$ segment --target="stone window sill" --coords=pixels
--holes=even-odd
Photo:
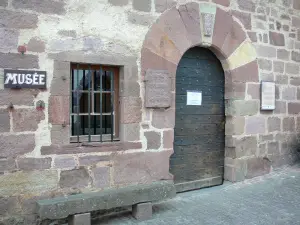
[[[139,149],[143,148],[141,142],[110,142],[104,143],[106,142],[102,143],[82,143],[78,145],[79,144],[59,145],[43,146],[41,149],[41,154],[43,155],[64,154],[74,154],[87,153],[108,152],[126,151],[127,150]]]

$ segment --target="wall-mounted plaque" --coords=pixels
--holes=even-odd
[[[47,77],[46,76],[46,71],[39,71],[19,70],[13,70],[5,69],[4,72],[4,88],[28,88],[37,89],[46,88]]]
[[[165,70],[147,70],[145,78],[145,106],[148,108],[167,108],[171,106],[172,97],[171,88],[172,82],[171,84],[171,79],[169,75],[169,72]]]
[[[261,85],[261,110],[274,110],[275,108],[275,83],[273,82],[262,82]]]

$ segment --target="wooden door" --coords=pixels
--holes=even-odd
[[[224,81],[224,73],[220,62],[210,50],[204,48],[196,47],[187,51],[183,56],[177,68],[176,81],[176,120],[174,132],[174,153],[171,157],[170,162],[170,172],[174,175],[174,179],[178,192],[212,186],[221,184],[223,183],[225,136]],[[189,96],[195,96],[195,101],[191,102],[189,97],[189,103],[187,97],[189,91]]]

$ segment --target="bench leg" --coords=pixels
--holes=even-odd
[[[146,220],[151,218],[152,216],[152,204],[151,202],[147,202],[145,203],[141,203],[134,205],[133,205],[132,209],[132,213],[133,217],[137,219],[138,220]]]
[[[69,218],[68,223],[68,225],[91,225],[91,217],[90,213],[86,213],[84,214],[79,214],[73,215]]]

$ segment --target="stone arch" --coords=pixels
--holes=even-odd
[[[244,138],[244,127],[239,127],[236,125],[235,116],[245,117],[247,113],[240,113],[243,107],[247,104],[246,87],[248,82],[258,83],[259,79],[259,75],[256,51],[242,26],[236,18],[232,16],[231,12],[223,9],[212,3],[191,2],[184,5],[175,6],[162,14],[149,30],[145,38],[141,52],[141,69],[142,77],[144,77],[148,69],[155,70],[167,70],[171,76],[173,83],[172,87],[173,95],[173,103],[170,109],[154,109],[152,115],[152,124],[155,128],[162,129],[170,129],[174,128],[175,122],[175,79],[177,66],[183,54],[189,49],[196,46],[200,46],[208,48],[215,53],[221,62],[225,73],[225,89],[226,119],[226,145],[225,154],[229,163],[225,163],[225,179],[232,181],[240,180],[238,177],[239,168],[236,164],[235,159],[243,156],[239,148],[236,148],[236,141]],[[174,141],[169,138],[163,142]],[[167,146],[171,146],[170,142]]]

